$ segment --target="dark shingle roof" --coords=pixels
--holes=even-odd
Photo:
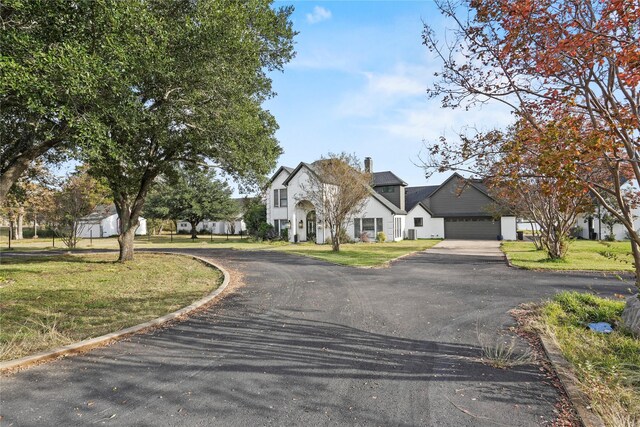
[[[402,180],[390,171],[384,171],[382,172],[375,172],[371,175],[373,175],[373,187],[384,186],[389,186],[398,185],[405,186],[408,184]]]
[[[425,186],[409,187],[405,188],[405,207],[407,212],[411,210],[419,203],[423,201],[429,197],[440,185],[432,185],[430,186]]]

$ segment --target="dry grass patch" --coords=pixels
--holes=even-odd
[[[111,332],[147,321],[179,309],[199,299],[217,288],[222,282],[222,273],[190,258],[175,255],[147,254],[138,253],[134,262],[122,264],[115,262],[115,254],[67,256],[3,258],[0,274],[0,360],[8,360]]]

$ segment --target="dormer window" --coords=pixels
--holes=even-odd
[[[394,193],[396,187],[394,186],[382,186],[380,190],[381,193]]]

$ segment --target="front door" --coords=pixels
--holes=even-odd
[[[307,214],[306,221],[307,241],[315,241],[316,237],[316,215],[315,211],[311,211]]]

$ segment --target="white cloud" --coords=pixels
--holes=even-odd
[[[330,19],[332,15],[331,11],[320,6],[315,6],[312,13],[306,14],[306,18],[308,23],[313,24]]]
[[[414,99],[426,100],[426,90],[428,86],[428,81],[432,72],[424,66],[397,64],[390,73],[377,73],[367,72],[361,73],[365,78],[365,84],[357,91],[351,91],[345,95],[337,108],[338,116],[372,117]]]

